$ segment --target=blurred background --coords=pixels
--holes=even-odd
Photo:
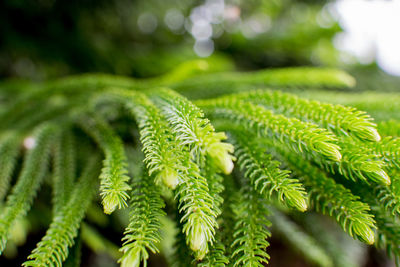
[[[204,1],[184,0],[115,0],[111,1],[99,0],[2,0],[0,4],[0,78],[18,77],[39,80],[85,72],[103,72],[140,77],[148,77],[162,74],[181,62],[195,58],[224,57],[232,61],[237,69],[246,70],[263,68],[308,65],[319,65],[345,68],[357,76],[365,76],[371,79],[376,78],[390,84],[392,78],[396,84],[399,80],[389,75],[400,75],[400,36],[397,29],[400,24],[400,1],[366,0],[339,0],[335,1],[305,0],[247,0],[208,0]]]
[[[246,71],[264,68],[298,66],[321,66],[338,67],[348,71],[357,78],[356,90],[400,91],[400,37],[399,33],[400,19],[400,1],[368,0],[342,0],[332,1],[310,0],[208,0],[204,1],[186,0],[79,0],[1,0],[0,5],[0,80],[10,79],[24,79],[39,81],[75,74],[90,72],[102,72],[141,78],[152,77],[165,73],[184,61],[203,57],[217,69],[234,69]],[[308,266],[296,252],[287,247],[278,239],[273,238],[270,253],[272,266]],[[381,253],[372,248],[368,251],[357,243],[353,248],[361,266],[392,266]],[[89,266],[115,266],[110,257],[101,253],[94,253],[92,249],[84,245],[85,263]],[[39,231],[36,236],[30,236],[26,246],[27,253],[43,234]],[[12,254],[8,260],[0,259],[0,266],[12,266],[21,260],[13,259]],[[156,259],[151,266],[163,266],[163,259]],[[118,244],[120,238],[110,233],[109,237]]]

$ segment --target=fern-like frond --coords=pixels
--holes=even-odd
[[[197,267],[222,267],[226,266],[229,262],[228,258],[225,254],[225,245],[221,242],[220,237],[221,239],[221,235],[217,232],[216,235],[215,239],[216,239],[214,243],[210,249],[210,251],[203,260],[197,263]]]
[[[399,169],[400,169],[400,138],[388,136],[382,139],[381,142],[369,144],[366,145],[371,148],[373,152],[385,161],[389,167],[393,167]]]
[[[183,231],[182,230],[182,226],[180,223],[182,217],[178,210],[175,211],[176,215],[176,216],[175,220],[178,225],[178,231],[175,237],[174,242],[174,251],[173,256],[172,267],[191,267],[195,266],[196,261],[193,259],[192,252],[188,246],[187,247],[186,237]]]
[[[245,177],[259,194],[267,198],[271,198],[274,193],[276,193],[280,201],[288,205],[301,211],[307,210],[306,194],[304,189],[298,180],[290,177],[290,172],[279,168],[280,163],[271,159],[273,158],[252,141],[250,140],[254,140],[255,136],[246,136],[238,132],[232,132],[229,136],[229,141],[235,146],[235,155],[237,158],[237,162],[243,172]]]
[[[149,175],[156,173],[156,180],[161,180],[171,188],[176,188],[175,197],[179,199],[179,211],[183,213],[182,222],[185,222],[183,229],[192,250],[195,251],[197,259],[202,259],[208,253],[208,244],[213,242],[216,227],[217,227],[216,216],[220,213],[219,208],[214,206],[215,200],[210,194],[208,184],[206,178],[202,176],[199,166],[192,161],[190,151],[181,146],[176,136],[169,127],[157,108],[145,95],[139,93],[123,90],[114,90],[111,95],[122,101],[133,114],[138,123],[145,157],[145,162],[149,170]]]
[[[263,199],[256,193],[254,189],[247,185],[244,185],[239,193],[237,192],[235,201],[232,208],[235,214],[234,240],[232,244],[234,250],[232,254],[234,266],[256,266],[263,267],[264,263],[268,263],[269,256],[265,250],[269,245],[267,238],[270,237],[270,233],[267,228],[272,225],[271,224],[267,217],[269,213],[265,205],[265,199]]]
[[[224,189],[223,181],[224,179],[217,171],[218,168],[215,166],[215,162],[211,159],[207,158],[203,168],[201,170],[201,175],[206,178],[209,189],[209,193],[213,198],[214,204],[213,206],[218,208],[220,210],[222,204],[223,204],[224,200],[221,195],[225,188]]]
[[[352,180],[356,180],[358,179],[366,181],[373,181],[373,182],[385,185],[390,185],[391,181],[390,178],[384,169],[385,165],[384,161],[380,158],[363,143],[361,143],[348,137],[349,138],[342,138],[339,143],[342,149],[342,161],[338,163],[334,163],[330,166],[335,165],[336,170],[341,174],[348,179]],[[331,171],[334,173],[335,172],[331,167]]]
[[[108,124],[107,122],[97,117],[91,117],[87,116],[81,118],[79,121],[80,126],[96,141],[103,151],[105,158],[103,162],[103,167],[100,176],[100,194],[102,197],[102,202],[105,214],[111,214],[117,207],[120,209],[127,206],[126,200],[129,199],[128,191],[132,188],[128,184],[129,179],[127,167],[127,162],[122,140],[120,138]]]
[[[313,161],[323,169],[333,174],[339,173],[340,174],[347,179],[354,181],[362,181],[368,184],[371,182],[386,185],[390,185],[391,181],[390,178],[384,169],[385,165],[384,161],[379,158],[368,146],[350,137],[340,137],[338,144],[340,145],[342,157],[340,161],[325,160],[320,158],[312,157],[313,155],[303,154],[303,158],[310,161]]]
[[[76,155],[74,137],[71,130],[67,130],[61,134],[57,141],[56,140],[54,148],[53,167],[53,214],[62,209],[62,208],[67,202],[72,191],[76,173],[76,164],[75,160]]]
[[[234,95],[243,100],[262,105],[272,109],[276,112],[295,117],[299,119],[316,123],[323,127],[331,130],[340,135],[353,135],[363,140],[380,141],[380,136],[376,129],[376,124],[372,123],[372,118],[364,112],[350,107],[325,103],[304,99],[288,93],[284,93],[280,91],[262,90],[257,90]]]
[[[136,92],[120,90],[115,90],[110,93],[110,95],[123,103],[136,119],[140,132],[140,140],[142,144],[145,157],[144,161],[150,175],[155,174],[156,182],[162,181],[167,187],[174,189],[181,182],[178,175],[179,163],[177,160],[177,143],[172,142],[175,138],[169,130],[166,122],[152,102],[144,95]]]
[[[74,242],[74,238],[78,235],[78,231],[82,220],[83,220],[85,213],[95,194],[96,188],[96,176],[98,175],[100,167],[99,158],[95,156],[91,158],[81,176],[75,185],[68,201],[63,208],[56,213],[45,235],[28,257],[28,261],[24,262],[22,266],[32,266],[36,267],[47,266],[62,266],[63,260],[64,262],[68,255],[68,248],[73,246]]]
[[[187,241],[190,245],[190,247],[196,254],[196,259],[202,260],[209,250],[208,245],[213,243],[215,230],[218,226],[216,219],[217,215],[220,214],[220,209],[214,205],[216,202],[213,197],[209,194],[209,190],[207,180],[201,174],[197,165],[191,161],[189,152],[181,156],[184,160],[182,165],[186,167],[180,175],[183,182],[177,188],[176,195],[179,199],[179,211],[184,214],[181,220],[185,223],[183,229],[187,237]]]
[[[293,170],[296,175],[305,185],[310,197],[310,201],[316,210],[334,218],[339,224],[349,235],[362,241],[368,244],[374,244],[374,234],[372,230],[376,226],[373,217],[370,213],[370,207],[365,203],[360,201],[359,197],[352,194],[351,191],[327,176],[319,169],[308,162],[287,152],[279,151],[284,155],[284,159],[288,164],[289,168]]]
[[[161,239],[160,232],[161,224],[160,217],[166,215],[162,209],[165,205],[160,195],[160,188],[154,184],[153,180],[147,175],[143,175],[141,178],[134,178],[132,185],[130,213],[129,224],[125,230],[123,240],[124,242],[120,250],[123,254],[119,261],[122,267],[139,267],[143,262],[143,266],[147,266],[147,260],[149,256],[148,250],[156,254],[159,250],[157,246]]]
[[[3,252],[9,235],[10,228],[15,222],[19,218],[25,215],[29,209],[34,198],[47,171],[50,151],[54,136],[57,134],[60,127],[50,123],[48,123],[40,126],[36,129],[33,135],[35,142],[35,147],[28,151],[25,157],[22,169],[17,181],[8,197],[0,215],[0,254]]]
[[[6,195],[8,190],[9,190],[11,178],[17,162],[17,158],[20,150],[21,138],[20,134],[15,132],[11,132],[6,135],[0,138],[0,198],[0,204]]]
[[[367,194],[370,194],[374,196],[379,202],[380,206],[381,206],[386,210],[392,214],[396,214],[399,215],[400,213],[400,198],[399,185],[399,181],[397,180],[388,187],[389,186],[382,186],[384,185],[377,186],[373,188],[367,188],[369,189],[359,191],[360,195],[363,196]]]
[[[303,122],[295,118],[288,118],[282,115],[277,115],[261,106],[256,105],[251,103],[242,101],[238,98],[233,96],[228,96],[217,99],[197,101],[196,104],[212,117],[221,119],[225,119],[231,123],[241,126],[257,134],[261,137],[271,138],[280,143],[284,144],[297,153],[303,153],[308,152],[311,156],[316,154],[334,161],[340,161],[341,157],[339,150],[339,146],[335,144],[336,138],[334,135],[325,129],[319,128],[314,124]]]
[[[182,93],[197,97],[200,95],[203,97],[218,96],[225,93],[229,93],[251,87],[259,86],[284,87],[298,87],[296,86],[315,88],[321,87],[346,88],[354,86],[356,80],[351,76],[341,70],[301,67],[293,68],[272,69],[243,73],[234,72],[218,73],[202,75],[201,78],[197,77],[193,77],[182,81],[170,84],[168,86]]]
[[[271,220],[274,232],[273,233],[277,232],[277,234],[283,237],[294,249],[298,251],[310,262],[318,266],[327,267],[333,267],[333,262],[325,250],[320,246],[316,240],[306,233],[301,230],[299,226],[290,220],[285,216],[279,212],[274,209],[269,217],[270,221]]]
[[[160,108],[171,126],[182,146],[187,145],[194,159],[198,162],[202,162],[201,157],[205,157],[206,155],[213,159],[220,170],[227,174],[231,172],[233,168],[232,156],[229,154],[233,152],[233,147],[228,143],[224,143],[221,141],[226,139],[226,135],[221,132],[215,132],[214,127],[210,124],[209,120],[204,118],[203,112],[191,102],[184,97],[169,89],[165,88],[157,90],[152,94],[153,98]]]

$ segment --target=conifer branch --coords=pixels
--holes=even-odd
[[[388,136],[388,137],[383,138],[380,143],[367,144],[367,146],[371,148],[373,153],[375,154],[385,161],[389,167],[400,169],[400,138]]]
[[[132,189],[128,184],[129,179],[127,167],[127,162],[122,140],[119,137],[106,122],[97,117],[92,118],[87,116],[81,118],[79,121],[80,126],[91,136],[92,136],[103,151],[105,158],[103,161],[103,167],[100,176],[100,194],[102,198],[102,202],[105,214],[110,214],[118,207],[119,209],[124,208],[127,206],[126,200],[130,198],[127,192]]]
[[[223,173],[228,174],[232,171],[233,167],[232,157],[229,153],[233,153],[233,148],[230,144],[221,142],[227,138],[223,132],[216,133],[213,126],[210,123],[208,119],[205,119],[202,111],[184,97],[169,89],[160,89],[153,93],[153,97],[162,110],[163,114],[177,135],[177,137],[181,145],[187,145],[194,159],[198,162],[205,161],[198,158],[209,156]]]
[[[261,199],[254,189],[247,185],[246,184],[236,196],[236,202],[232,208],[235,213],[235,223],[234,241],[232,245],[234,249],[232,256],[234,259],[233,266],[256,266],[263,267],[264,263],[268,263],[269,257],[265,250],[269,245],[267,238],[271,235],[267,228],[272,225],[266,217],[269,213],[265,205],[265,199]]]
[[[28,151],[25,157],[22,169],[17,181],[8,197],[0,215],[0,254],[3,252],[9,235],[10,228],[14,223],[17,220],[26,214],[30,207],[34,198],[47,171],[50,151],[55,135],[57,134],[60,127],[50,123],[37,126],[33,135],[35,139],[35,147]]]
[[[199,167],[191,159],[190,151],[181,146],[176,136],[168,126],[164,118],[160,115],[158,110],[150,100],[143,94],[128,91],[116,90],[111,93],[119,100],[123,102],[132,113],[137,121],[139,126],[145,159],[145,163],[149,170],[149,176],[156,172],[157,180],[162,181],[168,186],[172,188],[176,187],[175,197],[179,199],[179,211],[184,213],[181,220],[184,224],[183,230],[186,235],[190,247],[196,254],[196,259],[202,259],[208,252],[208,243],[212,244],[217,226],[216,217],[220,212],[218,207],[214,207],[215,200],[209,193],[207,180],[201,175]]]
[[[165,120],[159,113],[158,109],[154,105],[145,95],[134,92],[118,90],[113,90],[110,95],[123,103],[136,119],[140,132],[140,140],[142,144],[145,157],[144,161],[151,177],[155,173],[156,182],[162,182],[170,188],[174,189],[180,182],[178,174],[179,164],[176,160],[178,156],[176,155],[177,151],[177,143],[173,141],[175,138],[169,130]]]
[[[316,123],[322,127],[329,129],[340,135],[353,135],[363,140],[380,141],[380,136],[376,129],[376,124],[372,123],[372,118],[364,112],[353,108],[340,105],[336,105],[300,98],[295,95],[278,91],[264,90],[257,90],[233,95],[236,97],[245,101],[249,101],[253,103],[260,104],[277,112],[303,120]]]
[[[310,201],[316,210],[326,215],[333,217],[343,229],[346,232],[351,236],[360,240],[368,244],[374,244],[374,234],[372,230],[376,226],[373,217],[370,213],[370,208],[367,204],[360,201],[358,197],[352,194],[350,190],[341,185],[336,183],[333,179],[328,177],[320,170],[308,162],[301,159],[283,150],[279,150],[280,155],[284,155],[284,159],[288,164],[289,168],[293,170],[296,175],[305,185],[310,197]]]
[[[307,209],[306,196],[305,190],[297,179],[291,178],[289,175],[291,172],[279,169],[280,162],[272,160],[272,157],[264,152],[257,144],[247,140],[255,138],[253,136],[249,138],[238,132],[231,132],[229,136],[229,140],[235,147],[235,155],[237,158],[237,162],[245,177],[259,194],[269,199],[270,199],[275,192],[279,200],[289,206],[304,212]]]
[[[230,122],[250,130],[254,133],[261,137],[271,138],[277,142],[282,143],[286,145],[295,152],[301,154],[306,152],[315,157],[318,155],[334,161],[340,161],[341,157],[339,145],[335,144],[337,140],[335,136],[325,129],[319,128],[314,124],[303,122],[294,118],[288,118],[282,115],[278,115],[260,106],[250,103],[242,101],[238,98],[234,97],[224,97],[217,99],[198,101],[196,103],[199,107],[204,109],[207,113],[213,117],[226,120]]]
[[[74,137],[70,129],[69,129],[62,133],[54,144],[53,171],[53,214],[62,209],[62,208],[67,202],[73,189],[74,182],[76,173],[76,157],[75,144]]]
[[[95,193],[96,185],[96,176],[98,175],[100,167],[99,161],[99,157],[93,157],[86,166],[80,178],[75,185],[73,190],[65,206],[55,214],[52,222],[45,235],[28,257],[28,260],[22,266],[62,266],[62,262],[65,261],[68,255],[68,248],[73,246],[75,237],[77,236],[80,225]]]
[[[11,178],[13,174],[15,167],[17,163],[17,158],[20,151],[20,147],[21,137],[18,133],[13,132],[1,137],[0,142],[0,199],[0,203],[2,202],[10,186]]]
[[[135,178],[132,184],[131,201],[130,222],[125,230],[123,240],[124,242],[120,250],[123,254],[119,261],[122,267],[139,267],[143,261],[143,266],[147,266],[147,260],[149,256],[148,250],[154,253],[160,252],[159,251],[157,246],[161,239],[160,232],[161,224],[160,217],[166,215],[162,209],[165,205],[160,196],[160,189],[154,184],[153,180],[148,175],[144,175],[139,178]]]
[[[316,68],[299,67],[293,68],[271,69],[244,73],[232,72],[207,74],[200,77],[194,77],[170,84],[168,86],[179,92],[191,95],[201,92],[201,95],[209,97],[216,96],[241,90],[244,88],[253,88],[259,86],[268,86],[280,88],[285,87],[299,87],[319,88],[323,87],[340,88],[347,88],[355,86],[355,79],[347,73],[340,70]]]
[[[210,249],[210,251],[204,259],[197,264],[198,267],[222,267],[226,266],[229,262],[228,258],[225,254],[225,246],[221,241],[221,236],[218,231],[216,234],[215,240],[216,239],[214,243]]]
[[[378,248],[385,249],[389,256],[393,256],[396,264],[396,266],[400,266],[400,228],[399,226],[400,222],[398,217],[388,216],[377,207],[374,211],[375,216],[378,228],[377,233],[377,240],[376,245]]]

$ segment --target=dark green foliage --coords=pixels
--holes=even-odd
[[[15,222],[17,220],[26,214],[30,208],[34,197],[36,194],[45,175],[46,175],[50,153],[50,149],[55,135],[58,135],[58,128],[53,124],[45,124],[38,127],[33,135],[35,139],[35,146],[26,153],[22,169],[17,182],[8,196],[1,213],[0,218],[0,254],[4,249],[9,235],[10,229]]]
[[[2,155],[0,159],[0,201],[2,201],[8,190],[10,185],[10,181],[13,173],[13,171],[17,162],[17,158],[20,148],[21,137],[15,133],[10,133],[7,135],[1,137],[0,142],[0,155]]]
[[[73,187],[76,175],[76,148],[73,135],[70,130],[66,130],[57,141],[58,142],[54,145],[53,172],[53,202],[53,212],[54,214],[63,207],[68,200]]]
[[[74,242],[74,239],[78,234],[81,222],[85,215],[86,210],[89,206],[96,190],[95,179],[99,169],[99,158],[95,156],[89,160],[89,161],[79,180],[76,183],[73,191],[70,195],[68,200],[63,207],[54,214],[53,220],[49,227],[45,235],[23,265],[24,266],[62,266],[63,261],[68,257],[68,248],[73,246]]]

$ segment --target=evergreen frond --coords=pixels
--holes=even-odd
[[[342,161],[339,163],[334,163],[335,166],[338,172],[348,179],[353,180],[359,179],[365,181],[373,181],[373,182],[385,185],[390,185],[391,181],[390,178],[384,169],[385,164],[383,160],[375,155],[367,146],[354,140],[350,138],[344,138],[340,140],[340,145],[342,148]],[[379,144],[380,142],[376,143]]]
[[[148,250],[156,254],[159,250],[157,246],[161,239],[160,232],[161,224],[160,217],[166,215],[162,209],[165,205],[160,195],[160,190],[149,176],[144,175],[139,178],[135,178],[132,184],[131,201],[130,222],[125,230],[123,240],[124,242],[120,250],[123,254],[119,261],[122,267],[139,267],[143,261],[143,266],[147,266],[147,260],[149,256]]]
[[[399,182],[398,180],[389,187],[381,186],[374,188],[373,192],[376,197],[380,202],[381,207],[382,206],[388,211],[392,214],[400,214],[400,201]]]
[[[93,137],[103,151],[105,158],[103,161],[103,167],[100,176],[100,194],[102,197],[102,202],[105,214],[111,214],[117,207],[120,209],[127,206],[126,200],[129,199],[128,191],[132,189],[128,184],[129,180],[126,155],[125,154],[122,140],[105,121],[97,117],[91,117],[87,116],[80,119],[79,124],[87,133]]]
[[[368,146],[372,148],[372,151],[386,162],[388,166],[400,169],[400,138],[388,136],[388,137],[383,138],[379,143],[368,144]]]
[[[58,132],[59,126],[49,123],[37,127],[33,135],[35,142],[35,146],[26,153],[22,169],[17,181],[7,199],[0,215],[0,254],[3,252],[9,235],[10,228],[16,221],[27,213],[45,175],[47,171],[50,151],[54,137]]]
[[[75,180],[76,170],[76,155],[74,137],[70,130],[66,130],[65,132],[60,135],[54,146],[53,169],[53,215],[59,210],[66,204],[73,189],[73,185]]]
[[[310,201],[316,210],[334,218],[339,224],[349,235],[362,241],[368,244],[374,244],[374,234],[372,230],[376,226],[373,217],[370,213],[370,207],[365,203],[360,201],[360,198],[352,194],[350,190],[346,188],[342,185],[337,183],[331,178],[330,178],[322,171],[308,162],[301,159],[289,153],[281,152],[284,156],[284,160],[288,163],[289,168],[293,170],[296,175],[305,185],[310,197]]]
[[[263,90],[259,90],[241,93],[234,96],[243,100],[262,105],[272,109],[277,112],[303,120],[316,123],[323,127],[331,130],[340,135],[353,135],[363,140],[380,141],[380,136],[376,129],[376,124],[372,123],[372,118],[364,112],[357,109],[336,104],[323,103],[318,101],[314,101],[301,98],[293,94],[285,93],[279,91]]]
[[[292,178],[289,176],[290,172],[279,168],[280,163],[271,159],[273,158],[264,151],[256,144],[247,140],[255,138],[253,137],[249,138],[238,132],[234,132],[229,135],[229,140],[235,147],[235,155],[237,158],[237,163],[244,174],[245,178],[249,180],[254,189],[261,195],[267,198],[271,198],[274,193],[278,194],[278,199],[289,206],[297,209],[304,212],[307,209],[306,196],[305,190],[297,179]]]
[[[119,90],[114,90],[111,95],[115,97],[124,104],[136,119],[140,132],[140,138],[145,156],[145,160],[144,161],[150,175],[156,174],[156,182],[162,181],[167,187],[174,189],[180,182],[178,175],[179,164],[177,161],[177,143],[173,142],[174,137],[168,129],[165,119],[161,116],[158,110],[150,100],[144,95],[139,93]]]
[[[220,214],[220,209],[213,204],[217,201],[209,194],[209,190],[207,180],[201,174],[197,165],[191,161],[189,151],[181,158],[185,159],[183,166],[187,166],[180,175],[183,182],[177,188],[176,193],[175,193],[179,200],[179,211],[183,213],[182,222],[185,222],[183,229],[187,237],[187,241],[190,245],[190,247],[196,254],[196,259],[202,260],[209,250],[208,246],[213,243],[215,231],[218,226],[216,219],[217,215]]]
[[[17,158],[20,151],[21,137],[18,133],[12,132],[6,135],[1,137],[0,142],[0,199],[0,203],[2,202],[8,191],[10,186],[11,178],[13,174],[15,167],[17,163]]]
[[[212,205],[220,210],[221,207],[224,201],[222,197],[222,193],[225,189],[223,183],[224,178],[220,175],[217,171],[218,168],[215,166],[215,162],[208,158],[207,158],[203,168],[201,170],[201,175],[206,178],[209,190],[209,194],[213,197],[214,204]]]
[[[298,67],[296,68],[270,69],[258,71],[240,73],[236,72],[217,73],[202,75],[200,80],[197,76],[188,79],[170,84],[168,86],[180,92],[196,97],[199,91],[202,97],[206,96],[210,97],[241,90],[244,88],[253,88],[257,86],[268,86],[281,88],[284,87],[298,87],[296,86],[315,88],[327,87],[336,88],[346,88],[354,86],[356,80],[347,73],[340,70],[317,68]]]
[[[273,113],[273,112],[262,107],[251,103],[242,101],[234,96],[229,96],[217,99],[197,101],[196,104],[212,117],[225,120],[236,125],[241,126],[251,131],[261,137],[271,138],[276,141],[284,144],[297,153],[308,153],[313,156],[319,155],[328,159],[335,161],[340,161],[341,157],[339,145],[335,144],[337,140],[335,136],[325,129],[319,128],[314,124],[303,122],[295,118],[288,118],[282,115]]]
[[[207,155],[212,159],[222,172],[229,174],[233,168],[232,158],[229,153],[233,153],[233,148],[230,144],[221,142],[226,139],[226,135],[221,132],[215,132],[214,127],[210,124],[209,120],[204,118],[203,112],[191,102],[184,97],[173,91],[165,88],[157,90],[153,95],[154,100],[160,107],[164,115],[176,134],[178,139],[182,146],[187,145],[194,159],[198,162],[203,162],[199,158]]]
[[[219,233],[216,233],[216,239],[213,245],[210,249],[210,251],[204,259],[197,264],[198,267],[222,267],[226,266],[229,262],[228,258],[225,254],[225,246],[221,241],[220,239],[221,237]]]
[[[270,237],[270,233],[267,227],[271,226],[271,222],[266,218],[269,213],[265,205],[265,200],[260,198],[253,188],[245,185],[240,192],[237,193],[236,200],[232,209],[234,211],[235,215],[234,240],[232,244],[234,250],[232,254],[233,260],[233,266],[256,266],[263,267],[265,262],[267,264],[270,257],[265,250],[270,245],[266,238]]]
[[[28,257],[28,261],[24,262],[22,266],[62,266],[63,261],[68,257],[68,248],[73,246],[75,237],[78,235],[78,231],[86,211],[94,196],[96,187],[96,176],[98,175],[100,167],[99,161],[99,157],[93,157],[90,160],[78,181],[75,185],[73,190],[65,206],[55,214],[53,220],[44,236],[37,246]]]
[[[156,172],[156,180],[161,180],[165,184],[171,188],[176,188],[175,197],[179,199],[179,211],[184,213],[181,220],[184,224],[183,230],[185,233],[190,247],[196,254],[196,259],[202,259],[208,253],[208,243],[212,244],[214,239],[215,229],[218,225],[216,221],[217,214],[220,214],[219,208],[214,206],[215,200],[210,194],[206,178],[202,176],[199,166],[192,161],[190,151],[180,146],[176,136],[168,126],[165,119],[161,116],[158,109],[154,105],[145,95],[128,91],[123,91],[113,91],[113,95],[123,102],[133,114],[138,123],[145,157],[145,162],[149,170],[149,176]]]

